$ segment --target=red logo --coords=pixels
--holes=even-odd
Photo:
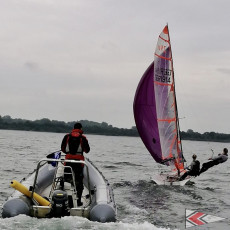
[[[198,225],[202,225],[208,223],[201,219],[207,215],[201,212],[194,212],[189,216],[187,217],[187,221],[188,221],[194,225],[194,226]]]
[[[189,210],[186,210],[186,228],[190,227],[194,227],[195,226],[207,224],[213,222],[219,221],[224,219],[226,218],[223,218],[206,214],[202,212]]]

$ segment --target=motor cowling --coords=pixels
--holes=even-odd
[[[52,216],[55,217],[60,217],[68,215],[68,196],[66,191],[60,190],[55,190],[52,196],[52,202],[51,200],[52,210]]]

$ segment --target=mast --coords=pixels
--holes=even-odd
[[[177,134],[177,141],[179,138],[180,143],[182,158],[185,163],[186,161],[183,155],[182,143],[180,133],[180,128],[178,114],[177,102],[176,98],[175,83],[174,73],[173,58],[171,44],[169,29],[168,24],[167,22],[168,33],[170,48],[171,54],[172,70],[172,76],[174,84],[173,90],[174,92],[175,97],[173,98],[175,98],[175,102],[176,116],[176,126],[178,131]]]

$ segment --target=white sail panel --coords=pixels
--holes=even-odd
[[[168,27],[166,26],[160,35],[157,44],[155,52],[154,63],[155,63],[154,70],[154,88],[156,104],[158,126],[161,145],[162,153],[163,157],[164,155],[165,160],[175,158],[167,162],[174,168],[178,170],[183,169],[183,164],[181,158],[181,151],[180,142],[178,138],[179,133],[178,132],[177,121],[176,101],[175,97],[173,69],[172,55],[169,35],[168,31]]]

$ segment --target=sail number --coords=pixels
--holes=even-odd
[[[168,83],[172,82],[171,81],[171,79],[172,71],[168,69],[158,68],[157,70],[156,68],[155,75],[155,80],[159,82]]]

